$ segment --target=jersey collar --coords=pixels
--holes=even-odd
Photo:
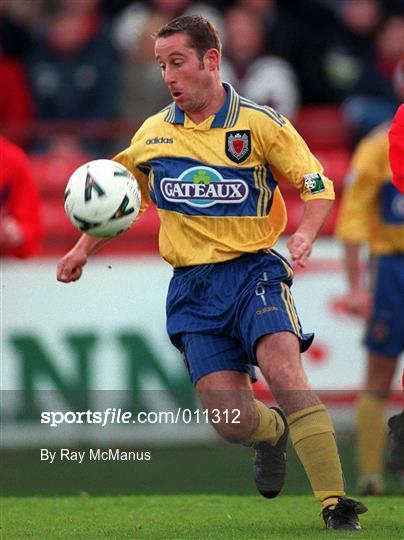
[[[238,118],[240,106],[240,97],[231,85],[227,83],[222,83],[227,95],[226,101],[218,112],[214,116],[211,128],[229,128],[234,127]],[[168,108],[164,121],[174,124],[184,124],[185,116],[184,112],[173,102]]]

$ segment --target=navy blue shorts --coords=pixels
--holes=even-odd
[[[301,326],[290,291],[293,277],[293,272],[288,262],[272,249],[267,253],[247,254],[226,262],[175,269],[169,288],[167,300],[167,330],[173,344],[182,352],[193,383],[209,373],[224,370],[246,372],[255,380],[254,364],[256,366],[255,346],[259,338],[264,335],[286,331],[292,332],[299,337],[302,353],[309,348],[315,334],[303,334]]]
[[[366,333],[364,342],[368,350],[380,354],[394,357],[399,355],[404,349],[404,254],[389,255],[381,256],[374,261],[375,269],[373,292],[373,309]]]

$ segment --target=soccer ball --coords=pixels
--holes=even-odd
[[[105,159],[101,159],[88,162],[78,168],[71,176],[66,187],[64,197],[64,206],[66,214],[73,225],[82,232],[95,237],[110,237],[118,235],[129,228],[139,213],[141,198],[139,185],[135,177],[122,165],[114,161]]]

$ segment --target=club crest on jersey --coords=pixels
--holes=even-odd
[[[233,162],[240,163],[246,160],[249,156],[251,152],[251,138],[249,130],[242,130],[238,131],[231,131],[226,133],[226,137],[225,146],[226,154]]]
[[[240,203],[245,200],[248,194],[248,187],[247,183],[240,179],[225,179],[219,172],[212,168],[204,166],[188,168],[177,178],[162,178],[160,185],[162,194],[166,200],[177,203],[185,203],[191,206],[199,208],[204,208],[212,206],[216,204],[231,204]]]

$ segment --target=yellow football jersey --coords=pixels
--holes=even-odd
[[[348,176],[348,185],[345,190],[337,223],[336,232],[337,237],[347,242],[358,243],[367,243],[372,254],[379,255],[398,253],[404,253],[404,196],[398,192],[391,182],[391,173],[388,154],[389,145],[388,140],[388,126],[381,126],[364,138],[355,151],[352,160],[351,169]]]
[[[194,124],[175,103],[145,121],[133,138],[129,147],[114,158],[132,171],[140,183],[142,195],[142,212],[152,200],[157,206],[160,222],[159,246],[162,257],[175,267],[212,263],[229,260],[244,254],[272,247],[285,227],[287,217],[285,205],[277,183],[290,182],[299,190],[304,201],[318,198],[334,199],[333,183],[323,175],[323,169],[289,121],[271,108],[259,105],[238,95],[230,85],[223,83],[228,96],[220,111],[199,124]]]

